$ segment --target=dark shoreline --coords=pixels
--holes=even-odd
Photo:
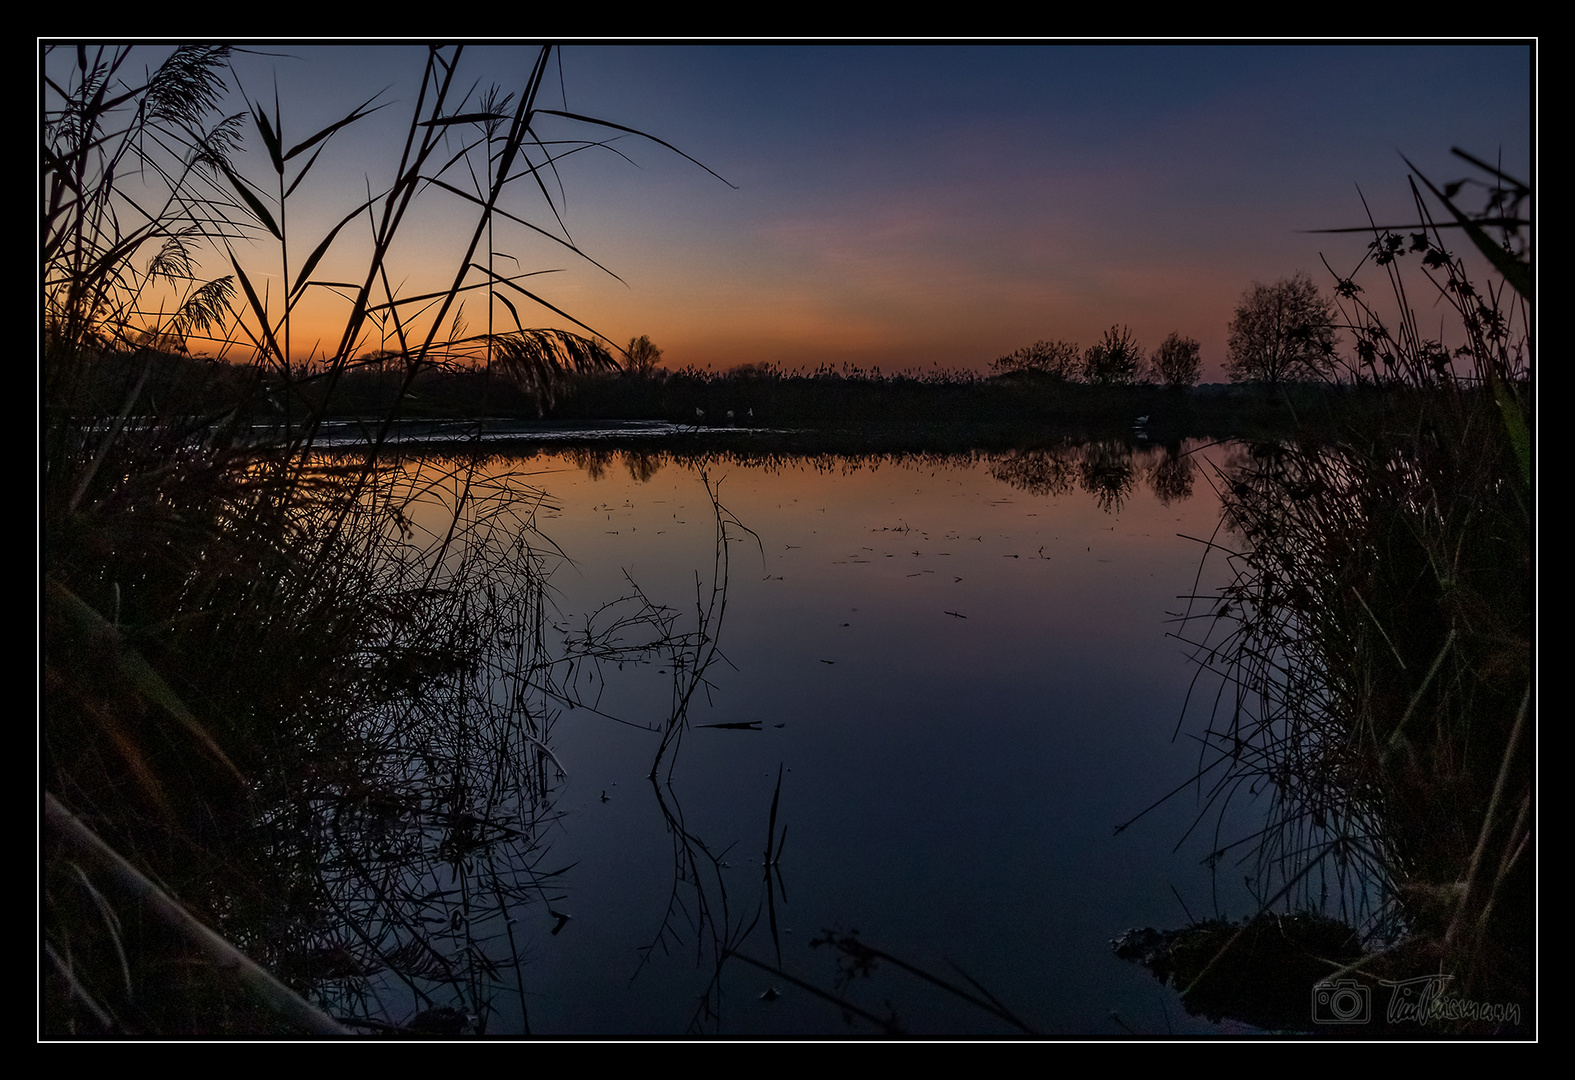
[[[1406,430],[1438,391],[1353,383],[1207,384],[1184,388],[1144,384],[1097,386],[1024,373],[986,378],[959,373],[919,377],[864,374],[696,373],[565,375],[544,400],[482,371],[429,369],[416,377],[402,401],[403,371],[365,368],[348,372],[331,389],[327,379],[303,379],[290,386],[242,367],[162,354],[154,359],[129,414],[235,416],[261,434],[289,418],[295,426],[316,413],[325,421],[322,436],[368,441],[388,416],[395,415],[401,441],[451,442],[450,426],[482,421],[487,444],[576,441],[629,441],[659,440],[662,449],[731,447],[741,440],[782,452],[1014,449],[1062,440],[1123,440],[1170,445],[1185,439],[1336,442],[1353,430]],[[122,411],[148,360],[105,355],[80,402],[88,414],[112,416]]]

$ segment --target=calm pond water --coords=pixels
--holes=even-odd
[[[836,994],[917,1034],[1012,1034],[1006,1022],[883,961],[839,988],[839,953],[815,942],[834,929],[966,988],[959,968],[1029,1025],[1048,1034],[1112,1036],[1216,1031],[1138,966],[1114,958],[1109,940],[1131,926],[1179,927],[1191,916],[1250,914],[1240,872],[1222,866],[1217,883],[1200,863],[1207,840],[1179,844],[1197,810],[1190,795],[1173,800],[1118,834],[1115,828],[1188,778],[1198,758],[1176,726],[1195,670],[1184,644],[1166,635],[1199,575],[1200,539],[1214,536],[1220,509],[1204,474],[1213,448],[1197,452],[1192,476],[1162,449],[1083,448],[1058,455],[733,459],[560,449],[491,460],[488,470],[514,472],[544,493],[534,524],[567,557],[551,561],[549,622],[556,648],[608,629],[603,656],[554,669],[565,689],[549,740],[558,767],[535,853],[536,889],[539,901],[514,910],[504,954],[519,953],[487,989],[489,1034],[869,1034],[878,1030],[781,974]],[[715,596],[717,519],[707,482],[729,516],[724,606],[706,624],[721,650],[688,703],[688,728],[648,779],[679,689],[691,676],[667,655],[610,651],[645,639],[637,627],[610,632],[644,598],[671,609],[671,635],[691,634]],[[776,875],[769,886],[763,862],[775,794]],[[735,956],[716,971],[723,948],[778,969],[770,972]],[[384,1006],[398,1013],[399,989],[383,987]]]

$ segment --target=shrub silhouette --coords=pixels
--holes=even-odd
[[[1087,382],[1096,385],[1126,385],[1139,380],[1143,365],[1143,354],[1140,346],[1125,326],[1112,326],[1098,343],[1089,347],[1083,357],[1083,373]]]
[[[1151,369],[1159,382],[1172,387],[1190,386],[1197,382],[1201,373],[1200,342],[1173,331],[1155,351],[1150,360]]]

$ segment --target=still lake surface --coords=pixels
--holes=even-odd
[[[1210,837],[1180,843],[1198,809],[1189,792],[1118,833],[1115,829],[1191,776],[1198,754],[1178,725],[1195,669],[1188,646],[1168,635],[1188,593],[1209,591],[1224,570],[1216,559],[1199,575],[1202,540],[1215,535],[1221,509],[1206,476],[1224,450],[1189,444],[1191,472],[1164,448],[1084,447],[1051,454],[700,458],[607,449],[543,449],[491,461],[544,492],[534,524],[567,557],[553,560],[549,622],[561,639],[612,626],[635,590],[674,611],[673,634],[691,632],[714,594],[717,517],[707,486],[738,525],[728,528],[725,609],[709,623],[721,650],[689,704],[687,730],[648,780],[673,703],[676,670],[657,655],[564,665],[556,674],[582,706],[559,710],[549,740],[561,769],[537,858],[540,871],[569,867],[511,927],[523,965],[498,980],[489,1034],[868,1034],[876,1030],[788,979],[732,957],[716,978],[718,942],[923,1035],[1013,1034],[1009,1024],[884,962],[838,989],[838,955],[815,941],[834,929],[965,987],[959,968],[1037,1031],[1064,1035],[1185,1034],[1222,1030],[1183,1011],[1174,992],[1112,954],[1111,939],[1130,927],[1174,928],[1197,916],[1251,914],[1240,869],[1203,867]],[[781,848],[770,886],[763,865],[774,795]]]

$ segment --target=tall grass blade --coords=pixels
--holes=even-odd
[[[109,882],[212,959],[215,970],[223,972],[268,1004],[283,1018],[311,1034],[339,1036],[349,1034],[343,1027],[305,1001],[218,935],[197,920],[90,831],[49,793],[45,792],[44,819],[47,835],[57,844],[73,848],[82,859],[91,860]]]
[[[236,174],[226,162],[220,165],[234,190],[239,194],[252,213],[276,239],[283,240],[283,233],[272,214],[258,196],[253,193],[248,182]]]
[[[1464,230],[1473,243],[1519,295],[1529,301],[1533,299],[1532,269],[1529,263],[1517,259],[1489,237],[1478,222],[1470,218],[1456,207],[1453,202],[1408,160],[1403,159],[1428,189],[1449,212],[1458,226]]]

